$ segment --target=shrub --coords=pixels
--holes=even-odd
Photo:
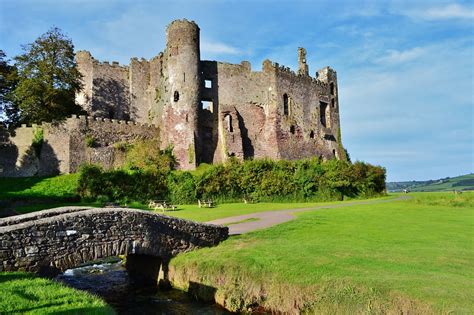
[[[97,143],[96,144],[96,140],[93,135],[87,134],[85,137],[85,143],[86,147],[92,148],[95,147]]]
[[[170,172],[167,178],[167,185],[169,193],[169,199],[174,203],[186,204],[187,203],[194,203],[196,200],[196,187],[194,177],[188,172]]]
[[[79,193],[83,198],[96,198],[103,195],[113,201],[128,200],[167,199],[176,204],[192,203],[199,199],[211,198],[221,202],[241,200],[250,197],[255,199],[273,201],[319,201],[341,200],[345,198],[368,197],[383,193],[385,189],[385,168],[360,162],[353,164],[346,161],[334,160],[323,162],[314,157],[314,159],[294,161],[249,160],[243,162],[233,159],[224,164],[212,165],[194,172],[180,171],[171,171],[169,161],[159,167],[142,159],[145,164],[144,168],[135,167],[128,170],[117,170],[105,172],[97,166],[85,166],[81,169]]]
[[[171,146],[161,151],[159,141],[155,140],[144,140],[135,143],[128,148],[126,156],[126,164],[128,169],[135,170],[140,170],[145,172],[158,173],[167,173],[172,170],[173,170],[176,164],[176,159],[172,152],[173,148]]]
[[[92,165],[86,165],[81,168],[80,173],[78,189],[78,193],[82,198],[89,199],[96,199],[100,196],[105,196],[110,200],[116,201],[135,200],[145,202],[150,199],[164,199],[167,194],[166,177],[163,173],[151,173],[139,171],[131,172],[124,170],[103,171],[100,167]]]

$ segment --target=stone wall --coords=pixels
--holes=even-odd
[[[196,223],[191,221],[174,218],[147,211],[118,208],[101,208],[63,207],[4,219],[0,219],[0,271],[26,271],[44,273],[54,273],[78,266],[82,263],[112,256],[125,255],[146,255],[167,259],[181,252],[189,251],[199,247],[214,246],[228,237],[228,227]]]
[[[42,176],[77,172],[80,166],[85,163],[91,163],[98,164],[107,169],[121,166],[124,159],[124,152],[120,149],[125,144],[130,144],[139,140],[150,139],[155,139],[159,137],[159,132],[157,127],[153,125],[83,116],[74,116],[61,123],[43,123],[42,125],[29,127],[25,125],[15,130],[14,137],[4,130],[0,131],[2,139],[0,146],[0,177],[21,177],[38,175]],[[43,130],[43,143],[38,154],[33,147],[34,130],[39,128]]]

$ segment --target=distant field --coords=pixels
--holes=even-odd
[[[405,189],[416,192],[426,192],[447,191],[451,191],[455,190],[459,191],[466,190],[474,190],[474,174],[465,175],[456,177],[425,181],[392,182],[387,183],[387,189],[391,192],[399,192]]]

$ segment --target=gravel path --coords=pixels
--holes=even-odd
[[[250,232],[256,230],[267,228],[275,225],[289,221],[295,218],[293,214],[297,212],[326,209],[347,207],[357,205],[377,204],[409,199],[409,196],[401,196],[393,199],[358,201],[339,204],[294,209],[288,209],[271,211],[255,213],[231,217],[223,218],[206,222],[206,223],[220,225],[228,225],[229,229],[229,235],[236,235]],[[241,222],[249,219],[258,219],[253,221]]]

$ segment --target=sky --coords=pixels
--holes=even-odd
[[[342,140],[353,161],[359,160],[386,167],[388,181],[423,180],[448,177],[474,172],[474,5],[469,1],[385,1],[343,0],[321,1],[238,0],[234,1],[202,0],[146,1],[90,0],[0,0],[0,48],[11,58],[21,53],[21,46],[30,43],[53,26],[59,27],[73,41],[76,50],[89,50],[96,59],[128,64],[131,57],[152,58],[165,48],[165,28],[172,20],[185,18],[195,21],[201,28],[201,59],[239,63],[243,60],[251,61],[253,71],[259,71],[263,60],[267,58],[297,70],[297,47],[305,47],[311,75],[325,66],[330,66],[337,71],[342,134]]]

